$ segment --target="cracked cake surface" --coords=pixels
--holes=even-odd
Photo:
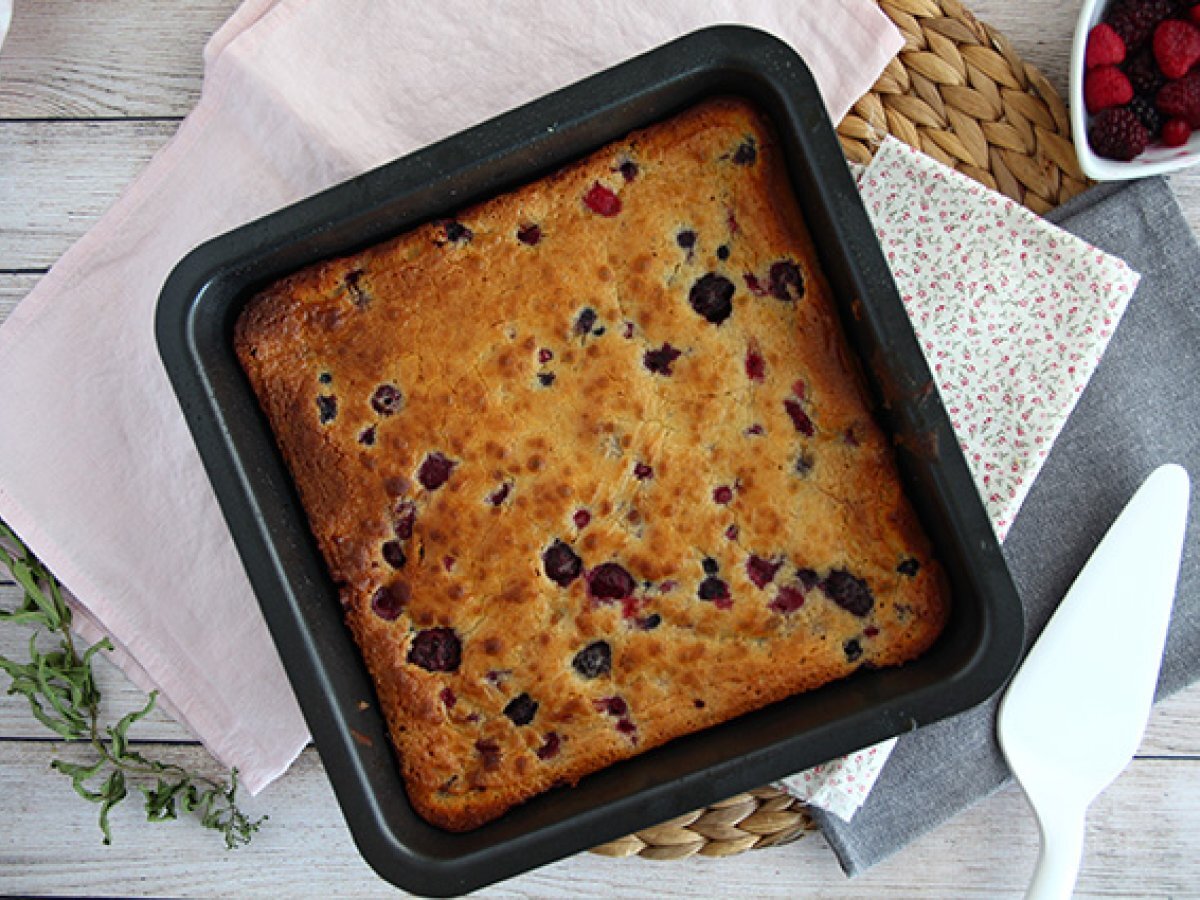
[[[413,807],[430,822],[453,831],[474,828],[538,793],[675,738],[871,666],[901,665],[930,647],[949,613],[944,577],[900,485],[888,439],[876,423],[769,125],[753,105],[719,97],[618,141],[547,177],[346,258],[315,264],[252,298],[236,325],[235,347],[275,434],[377,690]]]

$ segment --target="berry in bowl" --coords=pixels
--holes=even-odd
[[[1200,0],[1085,0],[1077,23],[1071,59],[1070,110],[1074,142],[1083,171],[1095,180],[1122,180],[1176,171],[1200,161]]]

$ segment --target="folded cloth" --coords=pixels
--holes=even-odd
[[[807,59],[834,121],[865,91],[903,44],[894,26],[870,0],[710,2],[612,0],[601,7],[559,2],[431,4],[364,0],[248,0],[205,48],[206,76],[200,104],[126,194],[49,272],[0,330],[0,421],[38,426],[0,429],[0,514],[78,599],[77,627],[90,639],[107,633],[117,647],[114,658],[138,685],[160,689],[165,705],[226,765],[239,767],[246,787],[254,793],[287,768],[309,736],[156,352],[152,317],[161,285],[174,264],[197,244],[228,229],[696,28],[720,22],[746,21],[784,38]]]
[[[860,193],[995,530],[1002,539],[1105,348],[1137,284],[1137,275],[1121,260],[1100,251],[1012,201],[893,138],[887,138],[859,177]],[[848,821],[867,798],[891,752],[894,740],[784,780],[781,785],[793,794]]]
[[[1092,378],[1043,467],[1009,533],[1003,548],[1027,614],[1027,647],[1035,639],[1098,542],[1141,481],[1161,463],[1176,462],[1200,475],[1200,367],[1195,352],[1200,343],[1200,249],[1163,178],[1095,187],[1047,216],[1079,237],[1123,258],[1142,275],[1139,287]],[[848,875],[859,874],[1008,782],[1010,775],[994,735],[998,698],[964,714],[900,738],[871,795],[851,824],[818,810],[817,821]],[[1200,549],[1194,537],[1200,533],[1200,504],[1193,499],[1177,593],[1158,688],[1159,699],[1200,678]]]

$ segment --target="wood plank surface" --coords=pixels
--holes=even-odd
[[[217,836],[188,821],[147,824],[130,800],[113,811],[114,845],[101,847],[94,808],[78,799],[58,773],[47,783],[43,746],[0,742],[0,797],[18,827],[0,832],[0,894],[15,895],[35,893],[93,896],[131,895],[189,897],[396,896],[357,856],[315,752],[305,752],[287,776],[247,805],[247,811],[272,817],[250,846],[226,853]],[[863,898],[964,897],[1019,897],[1037,854],[1037,829],[1019,791],[1010,786],[856,880],[846,881],[820,835],[811,833],[793,845],[716,860],[693,858],[669,863],[581,854],[480,892],[489,897],[813,897]],[[1087,848],[1076,897],[1196,897],[1194,847],[1195,810],[1200,807],[1200,782],[1189,768],[1161,760],[1137,761],[1094,805],[1088,823]],[[203,768],[206,759],[198,749],[165,748],[165,760]],[[1154,815],[1131,821],[1128,810],[1154,810]],[[46,826],[36,831],[26,826],[31,820]]]
[[[130,14],[131,4],[122,0],[17,0],[11,28],[0,57],[0,118],[139,117],[181,117],[198,101],[202,74],[202,50],[211,32],[238,6],[238,0],[138,0],[135,15]]]
[[[0,54],[0,323],[64,250],[96,221],[169,138],[200,96],[203,45],[239,0],[17,0],[13,28]],[[0,836],[0,895],[318,897],[396,896],[367,867],[353,846],[315,752],[309,749],[286,775],[247,806],[272,818],[250,848],[226,854],[216,836],[189,822],[146,824],[132,799],[114,812],[115,845],[101,847],[93,807],[77,797],[48,762],[57,755],[75,759],[84,750],[49,739],[22,699],[0,695],[0,814],[7,825]],[[1036,855],[1037,829],[1020,793],[1011,787],[988,799],[853,882],[845,880],[823,838],[814,834],[791,846],[718,860],[691,859],[674,863],[616,860],[582,854],[483,892],[493,897],[797,897],[1020,897]],[[1200,897],[1200,691],[1200,684],[1156,707],[1136,762],[1094,806],[1077,897]],[[971,9],[1005,35],[1025,60],[1039,67],[1064,95],[1077,0],[971,0]],[[182,728],[158,711],[132,731],[145,753],[217,774],[216,765]],[[106,717],[113,720],[144,703],[144,696],[103,659],[96,664]],[[1200,235],[1200,168],[1170,179],[1188,223]],[[23,658],[27,631],[0,627],[0,655]],[[15,587],[0,583],[0,608],[17,601]]]
[[[0,271],[47,268],[106,211],[155,153],[178,129],[177,121],[118,121],[48,122],[0,121],[0,147],[4,147],[4,164],[0,171]]]

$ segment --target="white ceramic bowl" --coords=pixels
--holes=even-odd
[[[1125,162],[1103,158],[1092,152],[1087,137],[1088,116],[1083,91],[1085,54],[1088,34],[1093,26],[1099,23],[1108,4],[1108,0],[1084,0],[1076,25],[1070,62],[1069,107],[1074,144],[1083,172],[1096,181],[1124,180],[1172,172],[1200,162],[1200,130],[1194,131],[1185,145],[1173,148],[1158,144],[1151,146],[1132,161]]]

